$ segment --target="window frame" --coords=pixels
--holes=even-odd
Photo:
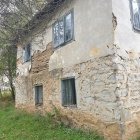
[[[70,77],[66,78],[62,78],[61,81],[61,104],[63,107],[76,108],[77,108],[77,95],[76,86],[75,77]],[[67,80],[72,80],[73,78],[74,82],[75,94],[75,96],[74,94],[75,98],[75,104],[72,105],[71,103],[71,105],[67,103],[68,104],[64,104],[63,97],[64,99],[64,94],[63,96],[64,92],[63,94],[64,86],[64,81]]]
[[[73,40],[74,40],[75,36],[74,38],[74,9],[71,9],[71,10],[56,20],[52,25],[52,36],[53,42],[52,40],[53,44],[53,48],[56,49],[69,43]],[[57,23],[58,23],[59,26],[59,21],[62,20],[63,18],[64,26],[64,42],[56,46],[55,47],[54,36],[55,36],[54,33],[54,28]],[[65,20],[67,15],[68,15],[71,14],[72,15],[71,20],[72,18],[72,38],[66,41],[65,39],[65,35],[66,21]]]
[[[31,59],[31,43],[32,42],[28,43],[22,48],[22,54],[23,64],[30,61]],[[29,57],[25,59],[26,56],[24,55],[26,55],[28,51],[28,46],[30,49],[30,56]],[[24,54],[23,55],[23,53],[24,53]]]
[[[140,33],[140,29],[136,28],[135,29],[134,22],[134,17],[133,4],[133,0],[129,0],[130,6],[130,10],[131,22],[133,31],[138,32],[136,33]],[[139,9],[139,13],[140,15],[140,11]],[[140,3],[140,2],[139,1],[139,3]]]
[[[37,84],[35,85],[34,86],[34,100],[35,106],[42,106],[43,104],[43,84]],[[36,88],[38,87],[42,87],[42,94],[41,92],[42,96],[42,100],[41,103],[36,103]]]

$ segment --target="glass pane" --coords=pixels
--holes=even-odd
[[[63,42],[64,44],[64,20],[62,18],[59,22],[59,44],[60,46]]]
[[[75,84],[75,80],[73,79],[71,80],[72,92],[72,104],[75,105],[76,105],[76,93]]]
[[[31,52],[31,44],[28,44],[27,47],[27,52],[28,56],[27,60],[30,60]]]
[[[28,44],[25,49],[26,59],[26,61],[30,60],[30,56],[31,54],[30,49],[30,47],[31,49],[30,44]]]
[[[39,88],[35,87],[35,104],[38,104],[38,89]]]
[[[68,91],[67,86],[67,81],[66,80],[62,80],[62,103],[65,107],[67,105],[68,99],[68,92],[67,89]]]
[[[66,105],[67,106],[76,105],[76,96],[75,83],[75,79],[65,79],[67,80],[63,80],[62,83],[62,99],[64,100],[62,100],[64,107]]]
[[[43,90],[42,86],[37,87],[39,88],[38,91],[39,89],[38,93],[39,91],[39,103],[42,104],[43,100]]]
[[[133,24],[134,28],[140,30],[140,4],[138,0],[132,0],[132,4],[133,14]]]
[[[26,57],[25,52],[25,48],[23,48],[23,62],[26,62]]]
[[[28,54],[28,47],[25,47],[25,62],[29,61],[28,60],[29,55]]]
[[[65,85],[66,91],[65,95],[66,93],[66,102],[68,106],[69,104],[69,81],[67,80],[65,80]]]
[[[37,105],[38,104],[42,104],[43,102],[43,86],[35,86],[35,104]]]
[[[53,30],[53,37],[54,47],[60,46],[59,45],[59,26],[58,22],[54,25]]]
[[[72,13],[69,13],[65,18],[65,42],[70,41],[72,39],[73,35],[73,26],[72,22],[73,24],[72,19]]]

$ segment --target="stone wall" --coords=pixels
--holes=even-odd
[[[28,76],[18,76],[16,80],[19,86],[17,87],[16,104],[17,107],[22,107],[29,111],[34,111],[38,110],[43,113],[47,111],[52,111],[54,107],[58,108],[60,112],[62,117],[62,121],[65,120],[69,121],[72,126],[83,128],[93,128],[97,130],[106,137],[115,140],[125,140],[131,137],[136,136],[139,132],[140,120],[139,122],[140,110],[140,105],[139,101],[140,97],[140,65],[139,67],[140,59],[131,59],[122,57],[117,51],[113,55],[109,55],[104,57],[96,58],[70,67],[66,67],[59,69],[49,71],[49,59],[53,51],[51,42],[49,43],[46,50],[42,52],[36,52],[33,56],[31,62],[31,68]],[[61,79],[69,78],[71,77],[75,77],[76,89],[77,103],[77,107],[73,108],[69,107],[63,107],[61,104]],[[42,83],[43,87],[43,106],[36,108],[34,100],[34,86]]]
[[[61,69],[57,69],[49,72],[48,65],[49,58],[53,52],[52,48],[50,43],[45,51],[41,52],[34,53],[31,62],[31,69],[28,76],[17,76],[17,82],[20,83],[20,87],[17,87],[16,103],[16,107],[20,107],[24,108],[29,111],[34,111],[38,110],[42,112],[51,111],[54,106],[59,109],[63,119],[70,121],[72,126],[83,128],[92,128],[96,129],[100,133],[109,138],[118,140],[122,135],[121,131],[120,114],[121,105],[119,101],[116,93],[117,87],[116,75],[115,62],[111,61],[113,56],[110,55],[105,57],[96,58],[96,59],[85,62],[69,67],[65,67]],[[70,77],[75,77],[76,89],[77,103],[77,107],[74,108],[64,107],[61,104],[61,79]],[[43,106],[39,108],[35,107],[34,96],[34,86],[42,83],[43,87]]]
[[[43,88],[43,92],[46,93],[46,92],[44,92],[46,89],[45,88],[51,79],[49,74],[48,67],[48,62],[50,57],[53,52],[52,45],[52,43],[50,43],[46,46],[46,50],[42,51],[44,52],[39,51],[35,52],[32,57],[31,60],[31,65],[29,65],[23,64],[22,63],[21,59],[17,61],[21,63],[23,68],[24,66],[25,65],[26,69],[23,69],[20,73],[20,71],[19,70],[16,80],[16,106],[19,107],[21,106],[22,107],[28,108],[29,112],[31,110],[32,112],[35,108],[34,95],[34,86],[38,84],[43,84]],[[22,74],[22,72],[23,70],[27,70],[26,74]],[[44,94],[44,97],[48,97],[48,95]],[[32,68],[29,68],[30,67]]]
[[[138,57],[137,59],[125,57],[120,56],[116,54],[116,56],[114,60],[116,64],[116,71],[117,69],[116,76],[117,85],[116,94],[118,99],[121,106],[121,110],[120,114],[121,118],[121,122],[123,130],[123,139],[127,139],[133,137],[135,137],[140,134],[140,130],[139,132],[140,126],[140,118],[139,120],[140,112],[140,60]]]
[[[113,56],[105,56],[107,57],[103,57],[92,60],[76,65],[72,67],[68,67],[61,69],[58,73],[54,72],[57,76],[56,81],[58,81],[58,86],[54,86],[56,95],[55,93],[54,95],[52,90],[52,95],[50,95],[51,103],[61,111],[62,116],[67,116],[67,118],[76,124],[80,127],[87,127],[97,129],[99,133],[100,131],[105,136],[114,140],[119,140],[122,136],[121,118],[120,114],[121,110],[121,105],[117,97],[116,90],[117,90],[116,71],[116,67],[113,67],[117,64],[111,60]],[[61,91],[60,80],[64,78],[68,78],[71,77],[75,77],[76,86],[77,100],[77,108],[65,108],[61,106]],[[52,99],[57,95],[59,96],[55,99]],[[55,81],[55,77],[53,73],[54,79]]]

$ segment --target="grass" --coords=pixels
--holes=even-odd
[[[6,101],[4,98],[4,101],[0,100],[0,140],[103,140],[103,138],[102,138],[94,132],[84,132],[81,130],[73,129],[66,127],[60,123],[53,123],[47,115],[43,117],[38,114],[30,114],[26,112],[20,111],[15,109],[13,103],[10,101]]]

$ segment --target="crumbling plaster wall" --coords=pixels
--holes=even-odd
[[[122,120],[124,114],[127,115],[127,110],[123,112],[121,96],[126,96],[127,92],[125,87],[118,88],[118,86],[124,79],[124,75],[120,72],[119,74],[119,61],[116,61],[121,58],[114,54],[116,47],[113,43],[114,36],[112,21],[111,0],[107,2],[103,0],[98,1],[94,0],[83,1],[79,0],[73,0],[66,3],[64,7],[54,16],[52,21],[48,24],[48,28],[40,34],[34,37],[32,41],[32,58],[29,62],[22,64],[22,48],[25,43],[18,46],[17,76],[16,101],[16,107],[24,106],[29,110],[35,110],[34,99],[34,85],[39,84],[43,84],[43,105],[40,110],[51,110],[53,105],[60,109],[62,115],[71,120],[72,122],[80,127],[91,127],[96,129],[107,137],[116,140],[121,139],[124,133],[124,120]],[[52,42],[52,23],[54,23],[57,18],[72,9],[74,7],[74,26],[75,40],[57,49],[53,49]],[[61,104],[61,78],[73,77],[74,76],[76,80],[77,108],[64,108]]]
[[[30,110],[35,110],[34,101],[34,84],[43,84],[43,106],[44,110],[51,110],[52,106],[58,107],[63,115],[66,116],[76,124],[81,127],[93,127],[102,132],[105,136],[114,140],[127,139],[139,133],[138,129],[140,125],[139,117],[140,111],[140,105],[139,101],[140,97],[140,67],[139,54],[140,50],[139,45],[140,36],[138,32],[134,32],[132,28],[129,4],[129,1],[123,0],[119,1],[115,0],[109,1],[108,3],[104,0],[99,1],[93,0],[84,1],[78,0],[72,0],[65,4],[64,8],[60,10],[50,23],[47,29],[32,40],[32,61],[22,64],[22,49],[23,45],[18,45],[17,65],[18,71],[17,69],[16,92],[16,103],[17,107],[21,105],[25,106]],[[49,48],[54,48],[50,44],[52,41],[52,25],[57,17],[61,16],[74,7],[74,16],[75,40],[55,50],[49,51]],[[76,77],[77,104],[77,108],[65,108],[61,106],[61,78],[70,77],[72,76]],[[115,26],[114,31],[112,24],[112,12],[115,19]],[[110,10],[112,5],[112,11]]]
[[[16,101],[16,106],[26,108],[26,110],[31,111],[37,110],[34,104],[34,93],[33,89],[34,85],[39,84],[43,84],[43,106],[38,109],[42,112],[53,110],[54,105],[61,113],[63,122],[70,120],[71,125],[82,128],[92,128],[97,129],[100,133],[109,138],[113,140],[120,140],[122,135],[121,120],[120,111],[121,113],[121,105],[118,99],[117,93],[116,92],[117,88],[116,73],[116,63],[112,61],[114,56],[109,56],[98,58],[84,62],[71,66],[59,69],[54,70],[50,72],[48,70],[48,63],[49,57],[52,53],[51,46],[51,42],[47,47],[48,49],[42,52],[37,53],[33,55],[32,60],[32,68],[28,77],[28,81],[24,81],[24,79],[24,77],[20,77],[21,81],[26,82],[21,85],[22,89],[19,89],[27,92],[27,94],[22,92],[18,93],[18,97]],[[63,107],[61,104],[61,78],[66,78],[71,76],[75,77],[76,88],[77,102],[77,107],[73,108],[69,107]],[[19,97],[23,102],[26,98],[25,103],[21,104],[19,101]],[[118,79],[122,79],[122,76],[118,74]],[[19,94],[24,94],[25,98]],[[42,67],[40,66],[45,65]]]
[[[123,0],[119,1],[115,0],[112,0],[112,11],[116,18],[117,22],[117,26],[114,32],[114,44],[115,44],[121,48],[121,55],[128,58],[138,58],[140,54],[140,36],[140,32],[135,31],[132,26],[132,22],[130,9],[130,1],[128,0]]]
[[[119,1],[115,0],[112,0],[112,10],[115,17],[116,17],[117,25],[114,31],[114,45],[116,49],[115,54],[116,56],[115,60],[118,73],[122,76],[122,80],[118,80],[118,87],[117,91],[116,91],[119,96],[119,99],[122,107],[121,116],[121,120],[123,128],[124,129],[122,139],[127,139],[131,137],[135,137],[140,134],[139,130],[140,126],[139,113],[140,115],[140,84],[139,86],[140,80],[140,46],[140,33],[136,31],[133,29],[131,21],[130,2],[129,0],[123,0]]]
[[[55,51],[53,55],[51,56],[49,64],[49,69],[51,70],[64,67],[69,66],[93,59],[97,57],[104,56],[108,54],[113,53],[106,47],[108,46],[112,47],[113,42],[113,38],[112,21],[111,22],[112,17],[111,4],[111,0],[107,0],[109,1],[107,2],[104,0],[97,1],[95,0],[90,0],[86,1],[76,0],[77,1],[72,0],[72,1],[67,2],[66,6],[59,12],[58,12],[54,18],[54,22],[58,17],[60,17],[73,8],[74,10],[74,35],[75,37],[73,41],[62,47],[56,50]],[[53,34],[49,34],[50,37]],[[51,39],[49,42],[53,39],[49,38]]]
[[[116,63],[112,61],[113,56],[108,56],[99,58],[71,66],[60,69],[57,69],[50,72],[48,70],[48,63],[43,62],[48,62],[48,58],[44,58],[53,52],[49,50],[34,54],[32,64],[32,68],[30,73],[28,76],[28,80],[30,81],[30,85],[28,87],[24,87],[28,90],[28,94],[26,98],[26,104],[18,104],[17,102],[17,107],[25,107],[29,111],[37,110],[34,104],[34,94],[33,89],[34,85],[39,84],[43,84],[43,105],[40,109],[43,111],[51,111],[54,106],[60,110],[62,117],[62,121],[70,120],[71,124],[75,126],[86,128],[92,128],[96,129],[105,136],[114,140],[119,140],[122,134],[121,131],[122,130],[121,125],[121,118],[120,114],[121,110],[121,105],[118,99],[117,93],[116,92],[117,88],[116,75]],[[77,107],[73,108],[67,107],[63,107],[61,104],[61,78],[66,78],[71,76],[75,77],[76,88],[77,102]],[[122,76],[118,74],[118,79],[122,79]],[[22,83],[25,85],[28,85],[27,80],[26,83]],[[43,63],[45,67],[40,67]],[[24,100],[22,96],[20,96],[21,100]]]
[[[66,13],[73,8],[74,10],[74,32],[75,40],[67,44],[66,45],[54,50],[54,52],[51,56],[49,62],[49,70],[51,70],[65,67],[88,61],[88,60],[96,58],[96,57],[105,56],[113,52],[108,49],[108,47],[112,47],[113,41],[113,36],[112,25],[111,18],[112,20],[111,4],[111,0],[107,3],[103,0],[99,1],[93,0],[84,1],[78,0],[68,0],[62,7],[64,8],[60,8],[57,13],[48,24],[47,22],[47,27],[44,31],[40,30],[41,33],[33,36],[32,35],[28,36],[26,40],[17,46],[18,49],[17,54],[17,75],[22,76],[27,78],[29,74],[32,67],[31,61],[27,62],[23,64],[22,59],[22,49],[25,44],[26,46],[26,43],[31,41],[32,45],[32,52],[31,50],[32,57],[35,53],[40,52],[46,50],[46,46],[51,42],[52,42],[52,25],[57,19],[58,18],[62,16]],[[20,99],[22,103],[24,98],[24,97]],[[16,84],[22,85],[23,82],[19,83]],[[21,91],[25,88],[20,87]],[[27,94],[22,94],[21,97],[25,95]],[[94,9],[93,7],[94,4]],[[19,90],[18,88],[17,91]],[[18,94],[17,97],[18,99]]]

